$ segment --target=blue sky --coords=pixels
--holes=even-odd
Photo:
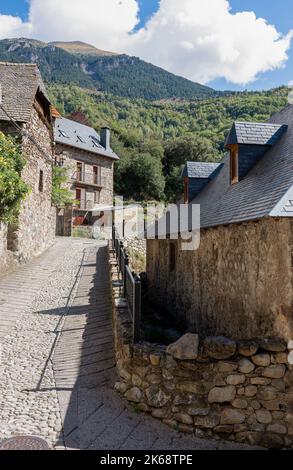
[[[257,16],[265,18],[270,23],[276,26],[277,30],[286,35],[290,29],[293,29],[293,0],[229,0],[233,13],[244,11],[254,11]],[[290,57],[284,68],[261,74],[257,80],[249,85],[243,86],[234,84],[223,79],[213,80],[207,84],[217,89],[231,89],[236,90],[251,89],[266,89],[285,84],[293,80],[293,41],[289,53]],[[0,13],[8,15],[20,16],[23,20],[27,19],[29,5],[26,0],[0,0]],[[145,23],[159,7],[159,0],[139,0],[140,8],[140,17],[141,21],[137,29],[145,24]]]

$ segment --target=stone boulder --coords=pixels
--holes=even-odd
[[[248,374],[252,372],[255,368],[255,366],[252,362],[247,359],[241,359],[239,362],[239,371],[243,374]]]
[[[133,402],[138,403],[142,401],[143,395],[142,391],[138,388],[136,387],[134,387],[127,391],[126,395],[127,400]]]
[[[208,397],[208,402],[211,403],[221,403],[230,402],[234,400],[236,395],[236,387],[232,385],[228,385],[230,386],[222,387],[214,387],[214,388],[210,390]]]
[[[158,387],[154,385],[153,385],[146,390],[146,394],[148,402],[149,405],[156,408],[161,408],[165,406],[170,401],[171,397],[164,392],[163,390]]]
[[[176,359],[181,360],[192,360],[197,359],[198,355],[199,340],[199,336],[196,334],[187,333],[174,343],[168,346],[167,353]]]
[[[266,367],[270,365],[271,359],[269,354],[267,353],[260,353],[258,354],[253,356],[252,358],[252,362],[257,366],[262,367]]]
[[[251,356],[255,355],[259,347],[257,343],[255,341],[251,341],[247,340],[248,341],[240,341],[238,345],[238,350],[240,354],[246,357],[251,357]]]
[[[221,419],[221,424],[224,425],[229,425],[240,424],[244,423],[245,419],[245,415],[242,413],[236,410],[230,409],[226,409],[222,412]]]
[[[220,337],[209,337],[205,339],[204,344],[204,354],[211,358],[220,360],[229,358],[235,355],[237,348],[236,342],[228,338],[219,336]]]
[[[267,338],[259,341],[260,347],[265,350],[271,352],[283,352],[287,350],[287,345],[285,341],[281,339],[277,338]]]
[[[272,365],[268,367],[265,368],[263,372],[263,376],[267,378],[278,379],[284,377],[286,370],[286,369],[285,365],[281,364],[276,364],[278,365]]]

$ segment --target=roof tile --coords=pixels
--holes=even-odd
[[[39,87],[46,96],[45,87],[38,68],[36,64],[30,64],[10,63],[0,62],[0,81],[2,92],[2,104],[5,109],[11,118],[18,122],[28,122],[30,119],[33,103],[38,89]],[[5,112],[0,109],[0,120],[5,121],[9,120],[9,118]]]

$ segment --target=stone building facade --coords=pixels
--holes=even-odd
[[[21,145],[22,151],[26,159],[26,164],[21,176],[29,187],[29,193],[22,203],[17,223],[6,228],[2,240],[3,251],[5,255],[2,259],[3,266],[7,265],[12,258],[18,261],[25,261],[41,253],[53,243],[55,235],[56,211],[51,202],[52,188],[52,171],[54,147],[51,107],[37,66],[32,64],[14,64],[0,63],[0,78],[2,87],[3,99],[2,105],[6,112],[0,111],[0,130],[7,134],[16,136]],[[11,122],[11,118],[17,124],[18,130]],[[19,128],[22,133],[21,138]]]
[[[292,265],[293,243],[293,220],[285,218],[275,219],[268,218],[257,222],[251,222],[202,230],[200,248],[195,251],[181,251],[181,240],[147,240],[147,269],[149,297],[162,305],[172,312],[176,305],[176,312],[189,327],[203,336],[218,334],[241,339],[259,336],[280,336],[290,340],[293,336],[293,270]],[[175,246],[176,258],[176,267],[171,272],[169,264],[170,245]]]
[[[180,238],[172,241],[173,233],[166,239],[147,240],[147,274],[150,299],[171,313],[179,316],[189,329],[193,330],[201,336],[211,335],[224,335],[238,339],[247,339],[263,336],[279,336],[286,340],[293,339],[293,312],[292,239],[293,161],[293,105],[289,106],[273,117],[269,123],[234,123],[226,143],[229,152],[220,164],[212,168],[204,163],[189,163],[184,171],[185,185],[188,178],[193,181],[185,191],[187,204],[201,206],[201,239],[199,248],[195,251],[183,251]],[[197,185],[193,180],[199,180]]]
[[[57,115],[55,121],[55,140],[56,144],[55,153],[57,164],[67,168],[68,178],[68,183],[67,187],[71,190],[73,199],[77,200],[73,209],[73,224],[78,225],[83,224],[92,225],[99,211],[99,207],[113,206],[113,198],[114,162],[118,160],[117,155],[110,149],[110,129],[102,129],[100,136],[93,128],[78,122],[63,118]]]

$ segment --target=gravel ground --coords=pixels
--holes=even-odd
[[[44,281],[41,289],[32,303],[29,310],[22,315],[11,334],[1,340],[1,348],[0,371],[1,376],[0,389],[0,440],[13,436],[25,434],[43,436],[52,446],[59,442],[62,443],[62,428],[57,395],[51,361],[51,354],[59,331],[62,325],[62,315],[66,312],[68,300],[73,299],[77,276],[85,247],[89,247],[90,243],[80,240],[73,240],[69,243],[59,239],[54,247],[49,250],[44,256],[47,262],[43,263],[40,268],[38,264],[34,266],[33,276],[36,281],[38,277],[38,269],[42,270]]]

